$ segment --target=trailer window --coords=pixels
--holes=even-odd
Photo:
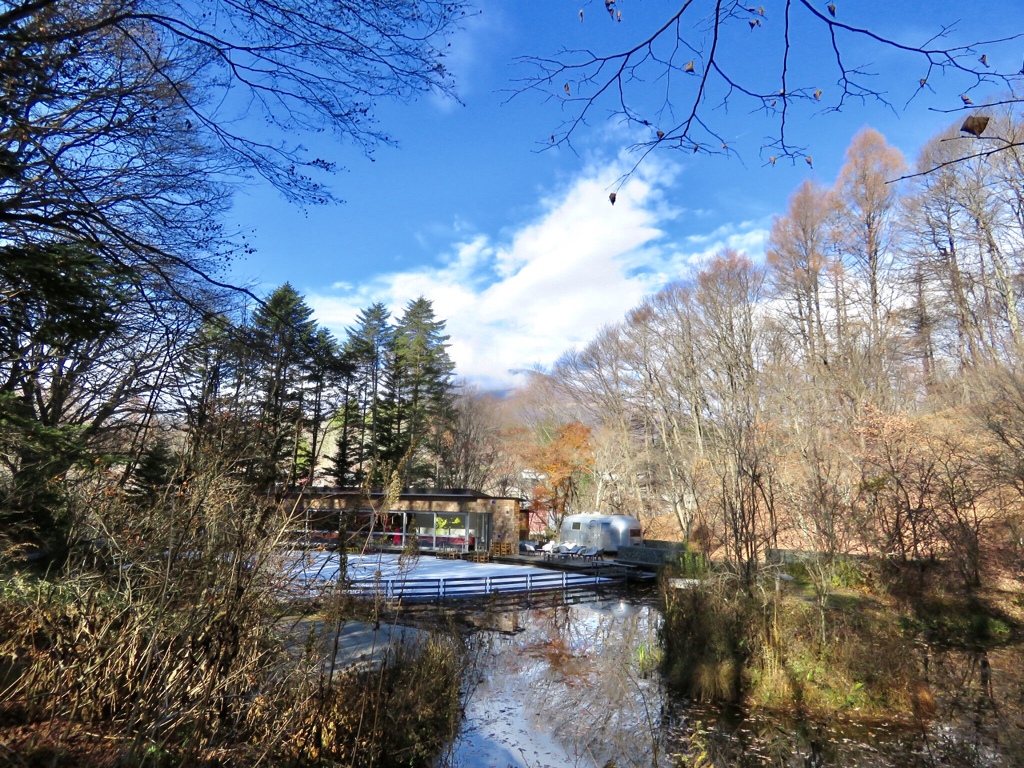
[[[629,535],[631,539],[635,539],[639,540],[642,534],[640,528],[631,528],[629,531]]]
[[[581,523],[577,521],[571,523],[571,530],[581,530]]]

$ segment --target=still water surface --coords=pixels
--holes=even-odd
[[[462,731],[441,764],[445,768],[547,768],[604,766],[611,759],[619,766],[652,765],[658,748],[665,694],[659,677],[654,670],[660,614],[648,601],[609,598],[569,605],[556,605],[491,615],[486,621],[490,628],[476,633],[470,640],[476,661]]]
[[[926,719],[858,724],[839,719],[824,723],[800,721],[785,715],[757,715],[698,705],[665,688],[657,671],[660,619],[653,597],[622,596],[497,613],[481,613],[471,618],[481,628],[469,637],[475,663],[460,735],[439,762],[438,768],[587,768],[691,765],[678,757],[703,760],[702,766],[816,768],[847,765],[856,768],[980,768],[984,766],[1024,767],[1024,654],[1020,645],[988,650],[946,649],[921,645],[915,650],[935,698],[935,710]]]

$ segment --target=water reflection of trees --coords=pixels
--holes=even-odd
[[[658,615],[653,609],[612,601],[585,605],[560,605],[521,613],[520,623],[526,630],[512,639],[516,652],[501,654],[502,663],[489,674],[503,674],[517,680],[522,699],[538,723],[553,732],[570,754],[600,766],[613,759],[618,766],[648,766],[659,763],[662,701],[664,694],[658,674],[652,674]]]
[[[925,765],[977,766],[999,765],[1024,765],[1024,649],[1017,646],[990,650],[926,650],[922,659],[931,688],[938,691],[936,717],[920,736],[920,750],[938,759]]]
[[[1024,766],[1024,648],[1020,644],[986,649],[964,649],[921,644],[914,661],[920,672],[913,720],[856,722],[857,712],[846,712],[828,721],[800,721],[785,713],[747,713],[697,705],[663,688],[657,668],[657,637],[660,615],[652,608],[611,600],[587,605],[559,604],[491,615],[473,639],[478,651],[478,676],[489,680],[488,693],[504,706],[524,706],[537,730],[554,734],[579,766],[603,766],[613,759],[618,767],[655,765],[691,768],[824,768],[830,766],[861,768],[976,768],[991,766]]]
[[[925,684],[915,695],[915,720],[908,722],[855,723],[839,718],[826,722],[807,722],[768,713],[746,718],[740,713],[669,700],[665,751],[682,756],[681,764],[722,768],[803,767],[848,766],[854,768],[975,768],[1024,765],[1024,650],[1020,646],[969,650],[924,646],[919,651]]]

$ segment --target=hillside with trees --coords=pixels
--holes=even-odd
[[[908,561],[937,557],[951,559],[965,587],[978,587],[984,575],[1018,573],[1022,562],[1019,462],[1021,331],[1020,281],[1024,226],[1020,180],[1024,155],[1015,147],[985,159],[952,128],[926,144],[914,168],[941,169],[900,182],[912,169],[878,132],[865,128],[853,139],[834,185],[806,181],[792,193],[787,210],[774,218],[763,264],[730,250],[718,253],[688,278],[662,289],[584,347],[563,356],[545,383],[592,432],[593,455],[582,505],[638,516],[648,522],[670,513],[682,539],[698,537],[708,549],[739,565],[749,581],[770,549],[800,549],[835,555],[868,554]],[[1005,116],[998,130],[1014,137],[1024,128],[1017,119]]]
[[[674,682],[703,669],[707,690],[739,700],[739,687],[788,673],[772,551],[811,552],[789,639],[808,640],[815,669],[840,669],[832,642],[837,589],[851,589],[859,641],[846,650],[858,673],[897,669],[915,636],[896,620],[924,620],[881,601],[939,604],[926,574],[939,572],[946,617],[958,613],[1005,637],[1019,624],[1024,535],[1024,327],[1024,130],[1011,93],[1005,114],[989,108],[988,139],[957,125],[928,143],[912,167],[871,128],[856,135],[834,184],[804,183],[773,223],[764,263],[732,250],[716,254],[507,398],[458,383],[442,308],[422,296],[397,309],[375,302],[337,339],[289,282],[266,294],[227,283],[228,266],[254,246],[224,223],[234,190],[256,177],[301,207],[335,200],[324,181],[336,166],[304,148],[301,136],[326,134],[366,154],[395,140],[375,118],[380,104],[426,94],[455,97],[444,49],[467,9],[457,0],[326,3],[321,0],[0,0],[0,762],[21,766],[430,765],[458,728],[467,650],[454,633],[439,631],[373,669],[335,667],[341,630],[353,619],[380,627],[383,606],[352,603],[341,577],[312,599],[297,587],[295,491],[320,482],[383,489],[461,487],[525,498],[554,524],[570,512],[596,509],[664,521],[695,552],[727,588],[666,601],[665,668]],[[784,134],[790,103],[818,108],[818,86],[787,81],[789,15],[765,58],[782,68],[765,81],[737,80],[716,36],[727,25],[731,49],[742,55],[765,13],[733,3],[706,4],[711,24],[690,21],[688,1],[645,43],[619,54],[532,60],[540,69],[520,87],[565,93],[568,122],[549,142],[564,146],[608,93],[613,112],[642,134],[636,147],[732,154],[718,127],[703,125],[709,75],[723,93],[767,116],[779,130],[764,149],[813,164]],[[1016,71],[991,69],[971,44],[911,49],[802,1],[794,4],[828,40],[874,39],[885,52],[907,51],[920,68],[961,78],[965,107],[982,86],[1017,87]],[[876,96],[834,43],[833,67],[845,84],[833,104]],[[920,703],[912,673],[876,700],[904,713]],[[680,74],[656,104],[633,109],[633,87]],[[690,114],[658,129],[645,114],[671,114],[677,102]]]

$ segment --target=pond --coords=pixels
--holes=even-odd
[[[821,724],[802,721],[781,714],[752,716],[739,710],[698,705],[665,688],[657,671],[660,621],[654,594],[619,594],[573,604],[553,604],[528,609],[463,616],[482,628],[469,635],[474,663],[461,733],[438,762],[438,768],[593,768],[639,766],[714,766],[819,768],[824,766],[950,768],[1024,765],[1024,655],[1020,646],[974,651],[920,645],[916,650],[934,696],[917,721],[856,724],[838,718]]]
[[[439,765],[445,768],[544,768],[603,766],[611,760],[618,766],[651,765],[657,756],[666,697],[656,666],[660,616],[651,599],[608,596],[572,604],[552,604],[531,609],[473,617],[487,627],[470,637],[475,664],[461,732]]]

